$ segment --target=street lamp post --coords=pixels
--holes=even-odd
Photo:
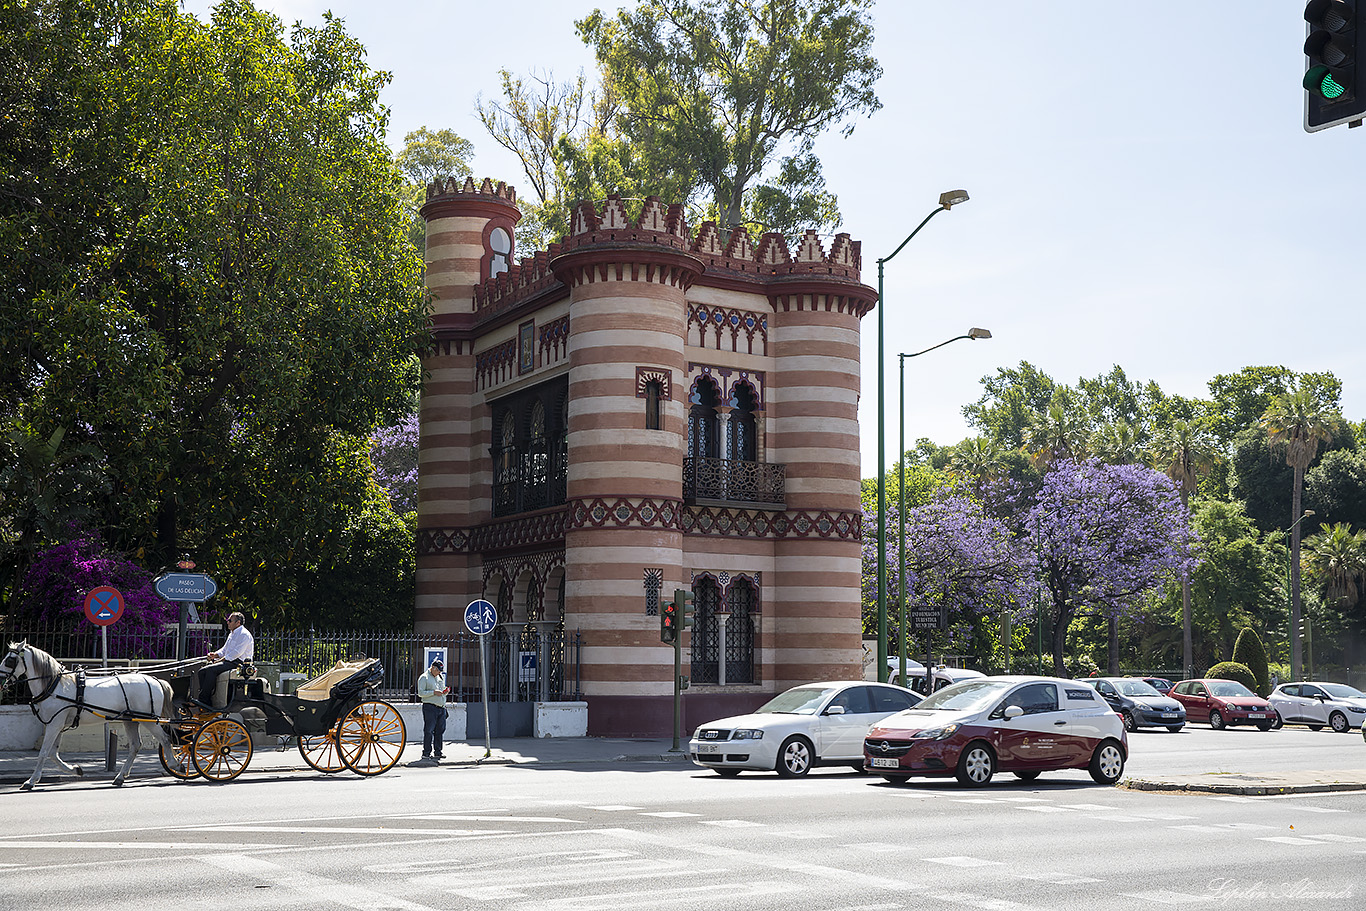
[[[886,682],[888,677],[887,658],[887,613],[885,447],[885,327],[884,264],[894,258],[906,245],[935,215],[970,199],[964,190],[951,190],[941,194],[938,207],[929,213],[924,219],[889,256],[877,260],[878,276],[877,427],[878,471],[878,542],[877,610],[878,632],[878,682]]]
[[[1299,649],[1298,650],[1299,636],[1298,629],[1301,617],[1298,589],[1295,584],[1293,548],[1287,557],[1287,590],[1289,622],[1288,637],[1288,646],[1291,652],[1291,679],[1297,681],[1302,677]],[[1302,515],[1294,521],[1287,530],[1287,534],[1293,536],[1298,526],[1303,520],[1317,514],[1311,509],[1305,509]]]
[[[898,481],[899,535],[898,539],[899,567],[898,603],[899,607],[899,669],[898,682],[905,686],[907,653],[906,616],[909,605],[908,590],[906,580],[905,534],[906,530],[905,515],[905,360],[919,356],[959,340],[989,339],[993,336],[989,330],[974,327],[966,333],[917,352],[898,354],[900,377],[899,418],[899,451],[901,455],[898,464]]]

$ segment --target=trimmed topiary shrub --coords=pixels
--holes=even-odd
[[[1232,662],[1244,665],[1251,671],[1256,680],[1256,686],[1251,688],[1265,699],[1272,690],[1267,654],[1264,645],[1256,631],[1249,627],[1240,632],[1234,646],[1231,659]]]
[[[1229,661],[1219,663],[1210,668],[1204,676],[1207,678],[1233,680],[1242,683],[1255,692],[1257,688],[1257,681],[1251,670],[1245,664]]]

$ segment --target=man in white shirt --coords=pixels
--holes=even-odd
[[[244,625],[244,614],[235,611],[225,619],[230,634],[220,650],[208,653],[207,658],[213,662],[198,672],[199,697],[195,702],[202,707],[212,709],[217,681],[222,674],[251,661],[254,656],[254,639]]]

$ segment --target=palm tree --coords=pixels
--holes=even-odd
[[[1084,457],[1087,437],[1087,427],[1085,413],[1079,409],[1059,390],[1055,392],[1046,410],[1034,415],[1025,431],[1025,449],[1035,467],[1045,471],[1055,461]]]
[[[1183,504],[1189,515],[1189,497],[1197,488],[1200,478],[1212,469],[1220,457],[1213,439],[1201,426],[1189,421],[1177,420],[1162,430],[1155,439],[1153,454],[1153,467],[1164,472],[1177,486]],[[1183,672],[1193,676],[1193,653],[1190,572],[1189,567],[1182,573],[1182,634]]]
[[[1134,425],[1122,420],[1102,425],[1091,438],[1090,447],[1095,457],[1108,464],[1117,465],[1138,463],[1140,459],[1142,430]]]
[[[980,496],[987,484],[999,478],[1004,465],[1000,447],[987,436],[978,436],[962,441],[954,447],[950,458],[949,467],[960,479],[971,480],[974,489]]]
[[[1286,462],[1293,470],[1291,546],[1291,673],[1294,680],[1301,678],[1300,601],[1300,520],[1302,516],[1302,493],[1304,473],[1317,456],[1320,443],[1332,441],[1342,425],[1342,416],[1327,407],[1307,389],[1299,388],[1291,392],[1276,397],[1263,415],[1261,422],[1266,429],[1273,444],[1282,443],[1286,444]]]
[[[1355,605],[1360,599],[1363,581],[1366,581],[1366,531],[1353,532],[1347,523],[1337,523],[1306,539],[1303,545],[1308,553],[1307,561],[1313,573],[1323,581],[1325,601],[1347,607]]]

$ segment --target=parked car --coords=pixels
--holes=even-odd
[[[888,658],[889,668],[888,682],[906,686],[922,695],[928,695],[926,684],[926,670],[923,664],[907,659],[907,679],[904,684],[898,679],[899,671],[899,657],[895,659]],[[930,676],[933,683],[933,692],[960,681],[985,677],[983,673],[967,669],[948,667],[944,665],[939,665],[930,669]]]
[[[840,681],[801,685],[779,694],[751,714],[724,718],[697,727],[688,745],[689,759],[728,778],[744,770],[775,771],[782,777],[798,777],[806,774],[813,765],[845,764],[862,771],[863,740],[871,724],[921,702],[921,695],[898,686],[860,681]]]
[[[1110,707],[1122,717],[1127,731],[1134,732],[1143,727],[1163,727],[1172,732],[1179,732],[1186,722],[1186,711],[1180,702],[1161,693],[1143,679],[1126,677],[1101,677],[1097,678],[1086,678],[1082,682],[1094,687]]]
[[[1173,682],[1165,678],[1157,677],[1144,677],[1138,678],[1149,684],[1161,694],[1167,695],[1173,686]]]
[[[1344,733],[1361,726],[1366,714],[1366,693],[1345,684],[1322,682],[1281,683],[1268,697],[1268,701],[1277,715],[1276,724],[1303,724],[1316,731],[1328,726],[1335,732]]]
[[[1177,683],[1168,694],[1184,706],[1189,722],[1206,721],[1212,729],[1219,730],[1229,726],[1251,724],[1264,731],[1271,730],[1275,723],[1276,715],[1270,704],[1238,681],[1206,678],[1187,680]]]
[[[1022,780],[1032,780],[1045,771],[1070,768],[1087,769],[1096,783],[1113,784],[1121,777],[1127,756],[1127,736],[1121,720],[1092,688],[1077,681],[1035,676],[1006,676],[964,680],[938,691],[913,708],[888,717],[872,726],[864,743],[864,769],[896,784],[915,776],[956,776],[962,784],[972,787],[985,786],[997,771],[1010,772]]]

